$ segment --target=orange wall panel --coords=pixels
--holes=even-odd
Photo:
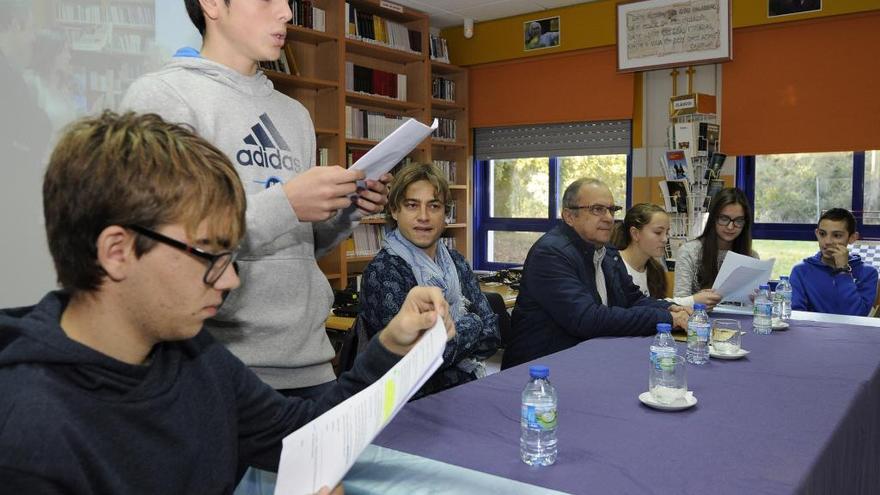
[[[569,54],[474,66],[470,69],[470,119],[472,127],[482,127],[553,123],[599,120],[630,119],[633,115],[634,76],[630,73],[620,74],[616,72],[616,49],[602,48]]]
[[[880,12],[780,25],[741,29],[734,32],[734,60],[722,67],[722,151],[731,155],[880,149],[880,19]]]

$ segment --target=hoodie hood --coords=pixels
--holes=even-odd
[[[168,73],[182,70],[195,72],[212,80],[225,85],[245,95],[251,96],[266,97],[271,95],[274,88],[273,84],[259,68],[254,75],[244,75],[225,65],[203,58],[196,49],[185,47],[178,50],[170,61],[160,70],[157,74]]]
[[[61,291],[48,293],[36,306],[0,310],[0,369],[18,366],[40,365],[59,373],[52,373],[53,379],[69,380],[85,392],[96,394],[106,399],[129,400],[139,400],[164,393],[173,380],[168,379],[176,374],[182,354],[178,349],[185,349],[187,354],[192,355],[196,352],[195,339],[179,342],[165,342],[154,346],[149,365],[132,365],[115,359],[71,339],[63,331],[59,324],[61,315],[69,300],[69,294]]]
[[[814,266],[827,268],[829,271],[833,269],[822,261],[822,255],[820,249],[817,253],[810,257],[803,259],[803,262]],[[855,270],[859,266],[863,265],[863,262],[860,256],[856,254],[850,254],[848,262],[851,268]]]

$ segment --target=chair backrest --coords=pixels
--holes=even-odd
[[[505,347],[510,337],[510,315],[507,310],[504,299],[502,295],[494,292],[483,292],[487,299],[492,310],[498,317],[499,332],[501,339],[501,347]]]
[[[359,314],[353,326],[347,331],[342,339],[340,348],[338,354],[338,371],[337,376],[345,372],[350,370],[353,366],[356,356],[366,345],[367,339],[365,338],[361,339],[358,329],[362,327],[360,314]]]
[[[880,241],[871,241],[859,240],[849,246],[850,254],[859,254],[863,262],[873,266],[880,271]]]

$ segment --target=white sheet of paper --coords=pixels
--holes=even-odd
[[[378,180],[381,176],[389,171],[396,165],[412,150],[438,127],[438,121],[435,117],[431,126],[427,126],[415,119],[408,120],[371,149],[352,165],[351,169],[364,171],[367,179]]]
[[[446,332],[442,319],[438,318],[434,327],[425,333],[415,347],[381,378],[357,394],[349,398],[289,435],[284,440],[274,495],[291,495],[314,494],[323,486],[333,488],[339,483],[361,453],[441,364],[446,342]]]
[[[712,288],[720,293],[724,301],[734,301],[747,304],[751,304],[749,297],[760,284],[768,282],[776,259],[760,260],[733,252],[728,252],[719,270]]]

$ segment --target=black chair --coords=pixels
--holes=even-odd
[[[510,315],[507,310],[504,299],[500,294],[493,292],[483,292],[487,299],[491,308],[496,315],[498,315],[498,323],[501,340],[501,347],[504,348],[510,337]]]

